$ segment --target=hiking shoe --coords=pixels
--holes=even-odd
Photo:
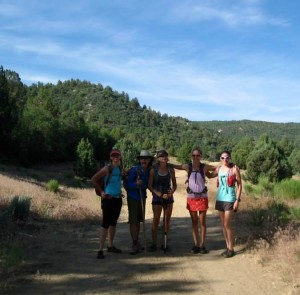
[[[166,248],[164,245],[161,245],[160,249],[163,250],[165,251],[163,252],[170,252],[171,250],[169,246],[167,244]]]
[[[199,246],[199,251],[201,254],[205,254],[209,252],[205,247],[206,246],[201,246],[200,248]]]
[[[193,248],[191,250],[192,253],[195,254],[201,253],[200,252],[200,247],[196,246],[193,246]]]
[[[138,250],[144,250],[145,249],[144,246],[141,245],[139,241],[137,241],[137,244]]]
[[[154,244],[152,244],[149,249],[150,252],[153,252],[157,250],[157,246]]]
[[[234,250],[229,250],[229,248],[223,256],[226,258],[229,258],[234,256],[235,254]]]
[[[97,259],[104,259],[105,257],[103,253],[103,250],[99,250],[97,253]]]
[[[131,255],[135,255],[139,253],[139,249],[141,249],[137,246],[139,245],[133,245],[132,247],[132,251],[130,253]]]
[[[117,248],[113,246],[111,247],[109,247],[107,248],[107,252],[117,253],[121,253],[122,251],[122,250]]]

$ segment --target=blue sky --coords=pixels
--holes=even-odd
[[[39,82],[56,84],[58,80],[79,79],[110,86],[116,91],[128,93],[130,98],[138,97],[139,103],[164,114],[182,117],[197,121],[248,119],[275,122],[300,122],[300,36],[300,0],[160,0],[155,1],[131,0],[53,0],[49,1],[33,0],[0,0],[0,64],[6,69],[14,70],[20,75],[22,82],[28,85]]]

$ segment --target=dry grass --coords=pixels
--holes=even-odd
[[[31,212],[33,217],[45,220],[67,221],[78,222],[100,222],[100,200],[95,194],[89,183],[87,183],[85,188],[75,188],[70,186],[71,180],[72,170],[70,165],[45,167],[37,169],[13,169],[12,167],[0,166],[0,205],[0,209],[5,207],[14,196],[25,196],[31,198]],[[281,271],[283,279],[294,285],[300,285],[299,277],[300,269],[300,235],[299,226],[289,226],[284,229],[275,227],[271,220],[268,222],[266,227],[254,227],[248,224],[252,217],[252,213],[265,208],[270,200],[267,198],[256,199],[248,197],[243,194],[240,210],[235,216],[234,221],[238,226],[236,230],[236,236],[243,242],[251,246],[253,251],[261,263],[273,267],[276,272]],[[60,182],[60,187],[57,193],[50,192],[46,190],[46,183],[51,179],[56,179]],[[209,185],[215,190],[215,180],[211,179]],[[178,193],[185,193],[185,187],[178,187]],[[120,220],[124,220],[127,216],[123,215]],[[181,172],[184,178],[184,172]],[[180,174],[176,172],[176,176]]]

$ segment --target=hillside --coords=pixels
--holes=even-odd
[[[227,121],[193,122],[181,117],[175,117],[152,110],[150,106],[141,106],[137,98],[130,98],[127,93],[114,91],[111,87],[73,79],[55,84],[46,84],[40,83],[27,86],[23,84],[18,74],[10,70],[4,70],[1,66],[0,77],[1,96],[0,105],[4,111],[0,113],[0,120],[1,124],[0,133],[1,146],[0,151],[4,160],[20,161],[26,165],[34,163],[74,161],[76,149],[81,139],[86,138],[92,146],[97,160],[106,159],[109,151],[114,145],[126,150],[137,151],[141,149],[148,149],[154,152],[158,149],[165,148],[172,155],[179,156],[188,152],[195,146],[200,146],[206,159],[213,161],[217,159],[220,151],[226,149],[231,150],[243,137],[247,136],[256,140],[263,134],[267,134],[276,141],[285,138],[293,143],[295,147],[300,148],[300,123],[272,123],[246,120],[240,121]]]

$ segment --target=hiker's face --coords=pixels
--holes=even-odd
[[[168,162],[168,155],[162,155],[158,158],[160,162]]]
[[[114,163],[120,162],[121,156],[120,154],[112,154],[110,157],[112,162],[116,162]]]
[[[148,167],[149,164],[151,159],[148,157],[141,157],[140,160],[141,166],[144,167]]]
[[[230,156],[226,153],[222,153],[221,157],[220,158],[221,161],[223,165],[228,165],[230,162]]]
[[[192,159],[195,163],[195,161],[200,161],[200,160],[202,156],[198,151],[194,151],[192,154]]]

